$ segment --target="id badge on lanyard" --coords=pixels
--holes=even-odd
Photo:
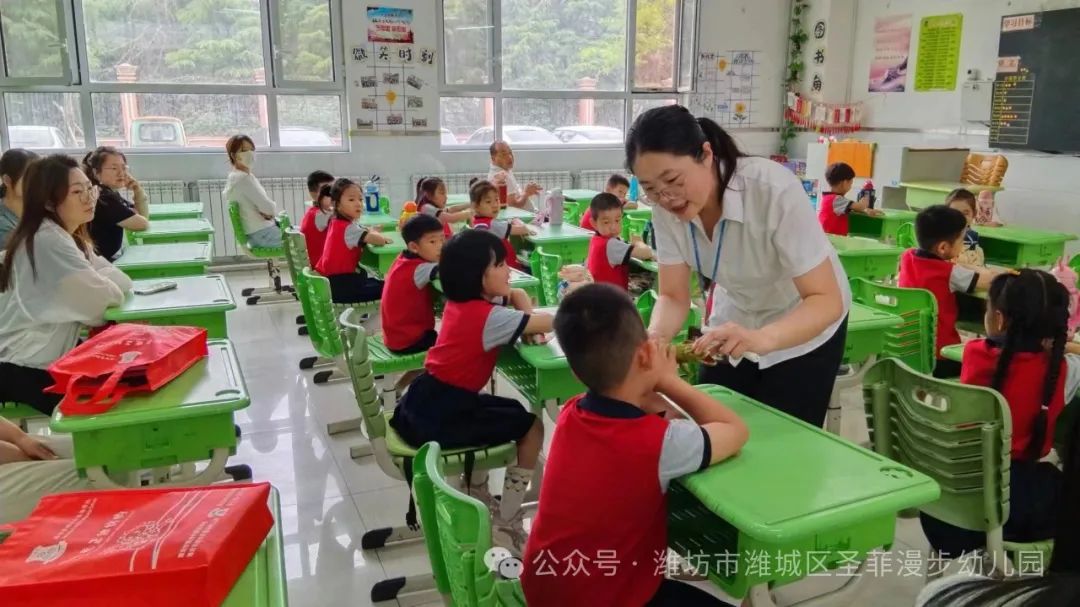
[[[713,265],[711,274],[707,276],[702,268],[700,254],[693,224],[688,224],[688,230],[691,237],[697,268],[703,289],[706,293],[705,311],[706,319],[711,313],[716,279],[718,272],[720,255],[726,228],[726,220],[721,219],[717,241]]]

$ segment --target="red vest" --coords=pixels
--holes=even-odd
[[[642,606],[657,592],[665,567],[658,567],[667,547],[667,499],[658,479],[660,455],[668,422],[659,416],[629,411],[613,417],[582,405],[587,402],[617,403],[592,394],[572,399],[562,409],[551,445],[541,489],[539,508],[526,543],[522,584],[529,607],[595,605]]]
[[[324,276],[355,273],[363,250],[363,244],[359,245],[355,248],[349,248],[346,243],[345,238],[346,231],[352,222],[335,216],[332,220],[327,230],[327,234],[322,253],[315,269]]]
[[[607,254],[607,246],[612,237],[605,237],[595,233],[591,240],[586,265],[595,282],[612,284],[624,290],[628,290],[628,284],[630,269],[629,264],[621,264],[613,267],[609,261]]]
[[[418,289],[413,278],[418,267],[428,262],[419,257],[405,253],[400,254],[386,274],[380,308],[384,343],[391,350],[401,350],[413,345],[428,331],[435,329],[434,301],[431,286],[427,285]]]
[[[446,383],[469,391],[478,392],[484,388],[494,371],[500,349],[485,351],[483,347],[483,331],[489,315],[495,304],[479,299],[465,302],[447,301],[443,314],[443,322],[435,345],[428,351],[425,362],[426,371],[435,378]]]
[[[936,358],[941,358],[940,352],[943,347],[960,343],[960,337],[956,327],[958,308],[955,295],[950,288],[950,278],[954,263],[937,258],[924,257],[917,254],[915,249],[909,249],[901,256],[898,280],[898,286],[905,288],[917,288],[929,290],[937,300],[938,312],[935,347]]]
[[[508,237],[508,234],[497,234],[503,241],[506,252],[506,261],[509,266],[515,269],[525,271],[525,268],[519,263],[514,249]],[[474,216],[472,219],[472,226],[483,226],[490,228],[494,218],[488,217],[480,217]]]
[[[425,206],[429,205],[437,209],[441,212],[442,210],[435,206],[434,203],[425,198],[421,198],[417,204],[417,212],[423,212]],[[449,224],[450,223],[443,223],[443,232],[446,238],[448,239],[453,236],[453,232]],[[434,216],[438,218],[438,214],[442,213],[438,213]]]
[[[592,220],[590,208],[589,210],[587,207],[582,216],[580,223],[580,227],[587,230],[591,232],[595,230]]]
[[[848,214],[836,215],[833,209],[833,201],[839,195],[829,192],[822,195],[819,202],[818,213],[819,220],[825,232],[829,234],[847,236],[849,233],[849,221]]]
[[[1043,383],[1049,368],[1049,354],[1045,352],[1014,352],[1001,392],[1009,406],[1012,420],[1012,459],[1029,459],[1027,450],[1033,434],[1034,423],[1042,405]],[[1001,350],[984,339],[975,339],[965,345],[960,379],[962,383],[990,387]],[[1067,366],[1063,359],[1052,399],[1047,414],[1047,423],[1040,457],[1047,455],[1052,447],[1057,418],[1065,405],[1064,394]]]
[[[314,268],[320,260],[329,229],[329,224],[325,231],[321,231],[316,227],[315,219],[320,210],[317,206],[311,206],[305,213],[300,224],[299,231],[304,235],[309,261],[309,267]]]

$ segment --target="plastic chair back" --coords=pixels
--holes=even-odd
[[[436,495],[431,473],[428,467],[431,449],[439,450],[439,444],[430,441],[418,450],[416,458],[417,465],[414,471],[412,486],[424,539],[437,591],[446,598],[451,594],[450,585],[442,550],[439,531],[439,518],[436,514]],[[436,467],[441,468],[436,461]]]
[[[380,209],[383,214],[390,215],[390,201],[388,197],[382,196],[379,199],[379,203]]]
[[[239,205],[238,201],[229,201],[228,206],[228,211],[231,225],[233,229],[235,241],[242,250],[250,250],[250,246],[248,237],[243,226],[240,214]]]
[[[383,402],[378,393],[368,347],[368,336],[362,324],[360,310],[348,308],[339,316],[340,339],[344,346],[343,351],[357,404],[363,418],[364,428],[369,439],[374,445],[386,436],[386,419],[384,415]]]
[[[940,500],[920,507],[922,511],[945,522],[969,530],[989,532],[1000,529],[1009,514],[1011,419],[1007,404],[1001,395],[991,389],[940,380],[917,372],[896,358],[877,361],[863,378],[864,401],[872,447],[877,452],[923,473],[937,481],[941,488]]]
[[[534,252],[540,262],[535,267],[539,267],[539,279],[541,283],[542,306],[554,306],[558,305],[558,288],[559,278],[558,273],[562,266],[560,255],[546,253],[540,246]]]
[[[932,373],[936,359],[935,344],[937,301],[928,290],[894,287],[872,282],[862,278],[851,279],[853,301],[870,307],[899,316],[905,321],[900,327],[889,329],[885,334],[885,343],[881,357],[897,358],[919,373]]]
[[[625,225],[624,234],[625,240],[630,241],[635,236],[640,237],[644,239],[646,227],[649,222],[649,219],[641,217],[624,216],[623,220]]]
[[[960,181],[965,184],[969,184],[985,186],[1000,186],[1008,167],[1007,157],[999,154],[989,155],[970,153],[967,157],[964,164]]]
[[[650,289],[641,293],[636,300],[635,305],[641,316],[644,324],[648,326],[650,322],[652,312],[658,300],[658,293],[654,290]]]
[[[295,227],[281,227],[284,254],[292,281],[295,286],[299,281],[298,276],[301,269],[308,266],[308,258],[306,246],[306,242],[303,235]]]
[[[896,237],[896,243],[898,247],[906,249],[917,247],[917,243],[914,228],[914,224],[910,222],[905,222],[898,227]]]
[[[309,300],[309,308],[304,311],[311,341],[314,348],[319,355],[328,358],[334,358],[343,355],[342,344],[336,323],[336,316],[331,297],[330,285],[328,279],[310,268],[304,267],[301,272]]]

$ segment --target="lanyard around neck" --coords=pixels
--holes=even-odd
[[[719,262],[726,226],[726,220],[721,218],[712,271],[708,277],[702,269],[700,254],[693,223],[688,224],[688,228],[691,238],[698,272],[703,280],[708,280],[708,285],[714,284],[718,273]],[[702,288],[708,288],[704,283]]]

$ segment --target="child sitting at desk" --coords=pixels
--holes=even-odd
[[[359,185],[345,177],[334,182],[330,192],[334,210],[334,216],[330,223],[322,254],[315,269],[329,280],[333,302],[346,304],[376,301],[382,297],[383,281],[368,276],[366,272],[358,266],[364,245],[384,245],[392,242],[389,238],[356,223],[363,213],[363,194]]]
[[[628,243],[620,238],[623,214],[621,201],[614,195],[609,193],[600,193],[592,199],[588,213],[592,217],[595,231],[590,243],[586,265],[595,282],[603,282],[612,284],[624,290],[629,288],[630,258],[653,259],[653,250],[636,236],[633,243]]]
[[[516,219],[509,221],[501,220],[496,218],[500,210],[498,191],[494,184],[489,181],[474,178],[470,182],[470,198],[473,215],[471,222],[472,227],[485,229],[493,233],[501,239],[505,248],[507,264],[512,268],[525,271],[524,266],[519,262],[515,251],[509,239],[510,235],[521,236],[528,235],[530,231],[526,225]]]
[[[435,345],[428,351],[424,373],[414,380],[397,407],[389,424],[412,446],[435,440],[445,449],[491,446],[513,441],[517,443],[517,463],[507,468],[502,496],[494,517],[493,543],[520,555],[525,543],[521,506],[543,443],[543,427],[537,417],[516,400],[481,392],[491,378],[502,346],[510,345],[523,335],[548,333],[552,327],[552,315],[533,312],[530,297],[524,290],[510,288],[505,248],[498,238],[487,230],[465,230],[450,239],[443,248],[439,263],[443,291],[447,300],[442,323]]]
[[[831,190],[822,194],[818,209],[818,218],[825,232],[829,234],[847,236],[849,232],[849,213],[854,211],[871,215],[880,215],[881,211],[869,208],[869,198],[860,196],[855,202],[844,197],[852,189],[855,172],[851,166],[842,162],[831,164],[827,169],[825,176]]]
[[[441,222],[443,231],[446,238],[450,238],[453,234],[451,224],[466,221],[472,217],[472,213],[469,209],[470,204],[457,205],[447,208],[447,189],[442,179],[437,177],[424,177],[419,180],[417,184],[416,200],[417,212],[435,217]]]
[[[332,185],[323,185],[320,191],[316,193],[314,202],[307,210],[300,223],[299,230],[304,235],[309,262],[309,267],[314,268],[318,263],[322,254],[327,236],[327,231],[334,214],[331,193]]]
[[[640,316],[627,294],[609,285],[592,284],[574,291],[561,302],[555,321],[556,335],[574,374],[590,389],[585,395],[572,398],[562,408],[549,451],[539,506],[526,548],[522,584],[529,606],[596,605],[725,605],[721,601],[693,587],[664,578],[656,558],[667,551],[667,488],[673,480],[735,455],[748,440],[748,429],[739,417],[723,405],[680,379],[672,346],[648,338]],[[586,555],[613,554],[619,563],[612,574],[599,560],[582,560],[583,574],[568,575],[542,570],[544,560],[561,562],[575,552]],[[692,419],[683,419],[665,398],[686,412]]]
[[[972,227],[976,212],[976,199],[974,194],[963,188],[956,188],[948,194],[945,201],[946,205],[961,212],[964,216],[967,223],[967,228],[964,234],[964,249],[957,258],[956,263],[972,266],[985,266],[985,255],[979,244],[979,235]]]
[[[434,302],[430,286],[437,275],[440,256],[445,240],[443,233],[443,225],[437,218],[427,215],[415,215],[406,222],[400,231],[407,248],[393,263],[386,275],[381,310],[383,336],[386,347],[395,354],[412,354],[426,351],[434,345],[436,340]]]
[[[637,204],[626,200],[629,189],[629,181],[622,175],[616,173],[611,175],[606,182],[604,193],[612,194],[619,200],[623,208],[637,208]],[[593,219],[587,210],[582,216],[580,223],[580,227],[590,231],[594,231]]]
[[[1010,513],[1004,527],[1004,541],[1026,542],[1041,541],[1052,537],[1056,520],[1054,507],[1061,482],[1061,473],[1053,463],[1039,461],[1051,450],[1058,416],[1080,387],[1080,345],[1067,342],[1068,292],[1054,277],[1044,271],[1025,269],[999,275],[991,282],[985,322],[987,338],[971,340],[965,345],[960,379],[963,383],[990,387],[1001,393],[1009,405],[1012,425]],[[921,513],[923,529],[934,548],[955,558],[962,552],[985,546],[985,533],[960,529]]]
[[[309,174],[306,181],[309,195],[309,200],[313,206],[318,206],[317,204],[320,200],[323,187],[332,186],[335,179],[332,175],[325,171],[317,170]]]
[[[919,248],[906,250],[901,257],[898,280],[899,287],[926,289],[934,295],[938,308],[935,350],[937,358],[933,376],[944,378],[956,377],[961,372],[959,363],[942,358],[941,351],[943,347],[960,343],[960,337],[956,327],[958,308],[954,292],[970,293],[978,289],[986,289],[994,275],[991,271],[958,265],[952,262],[964,249],[964,234],[967,228],[967,222],[961,212],[944,205],[933,205],[919,212],[915,221],[916,238]]]

